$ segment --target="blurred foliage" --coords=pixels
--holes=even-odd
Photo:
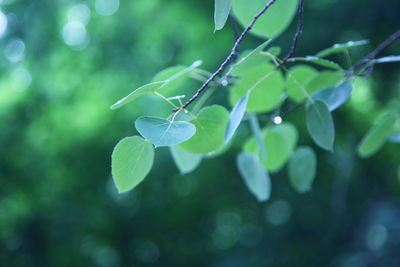
[[[230,26],[213,35],[213,1],[177,0],[140,0],[130,1],[108,0],[79,1],[75,0],[44,0],[38,1],[2,0],[0,6],[1,61],[0,66],[0,214],[0,266],[335,266],[399,266],[400,226],[399,144],[387,145],[373,157],[362,160],[355,155],[356,144],[392,100],[400,98],[399,65],[383,64],[375,69],[371,77],[358,80],[351,101],[335,114],[337,141],[335,153],[318,152],[318,176],[310,193],[298,194],[289,185],[286,171],[279,172],[272,180],[272,200],[259,205],[248,192],[234,167],[236,152],[248,135],[249,129],[241,126],[229,153],[205,160],[193,174],[180,175],[166,149],[159,151],[155,160],[155,166],[145,181],[132,192],[119,195],[111,181],[110,158],[112,148],[121,137],[135,135],[133,122],[137,115],[149,115],[161,108],[141,101],[117,111],[110,111],[109,106],[136,87],[150,81],[155,73],[171,65],[187,64],[201,58],[206,69],[213,70],[230,50],[233,38]],[[308,55],[337,43],[353,40],[369,39],[372,45],[352,50],[352,61],[359,59],[400,26],[400,1],[368,1],[308,0],[306,4],[304,32],[296,55]],[[297,125],[301,144],[310,144],[304,124],[304,108],[287,114],[287,119]],[[293,23],[287,32],[273,43],[287,50],[296,27]],[[261,40],[250,36],[242,47],[256,47]],[[226,92],[220,90],[212,101],[226,102]],[[385,54],[400,54],[397,42]]]

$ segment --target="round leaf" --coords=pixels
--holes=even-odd
[[[196,118],[190,121],[195,125],[197,130],[194,136],[189,140],[181,144],[180,143],[180,147],[185,150],[192,153],[201,154],[207,153],[219,150],[223,146],[224,142],[225,130],[228,122],[229,114],[227,110],[221,106],[215,105],[214,106],[204,107],[199,113]]]
[[[172,121],[157,117],[139,117],[135,122],[135,127],[144,138],[148,140],[157,147],[165,146],[169,146],[176,145],[185,141],[191,138],[195,134],[196,130],[195,126],[189,122],[181,121]]]
[[[176,165],[182,174],[184,174],[192,172],[201,163],[202,157],[202,156],[198,154],[194,154],[183,150],[177,146],[171,146],[170,149],[172,156]]]
[[[303,193],[309,191],[315,178],[316,170],[316,165],[317,161],[316,156],[313,150],[309,147],[299,147],[293,154],[290,159],[289,164],[289,175],[290,181],[294,189],[300,193]]]
[[[260,17],[250,32],[264,38],[271,38],[275,37],[284,31],[290,24],[296,12],[298,4],[298,0],[279,0],[272,5],[262,17]],[[247,0],[233,0],[232,7],[233,12],[240,24],[245,27],[248,26],[255,16],[266,4],[270,0],[254,0],[250,2]]]
[[[300,102],[304,101],[307,97],[306,85],[317,75],[317,71],[313,68],[309,66],[305,65],[298,65],[290,69],[288,75],[286,79],[286,87],[289,98],[296,102]]]
[[[154,156],[154,150],[152,145],[148,142],[137,136],[123,138],[115,147],[112,154],[112,174],[114,182],[119,192],[122,193],[130,190],[137,186],[145,177],[149,172],[153,164]]]

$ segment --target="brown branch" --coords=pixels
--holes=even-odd
[[[280,68],[293,56],[295,52],[297,47],[298,41],[302,33],[304,22],[303,17],[304,19],[304,0],[301,0],[300,3],[298,10],[298,23],[297,30],[293,39],[291,48],[287,55],[284,57],[278,68]]]
[[[351,69],[346,72],[345,77],[350,78],[348,77],[357,76],[361,76],[365,73],[361,74],[357,74],[358,71],[366,67],[366,71],[367,75],[371,70],[372,72],[372,65],[369,64],[375,59],[375,57],[389,46],[398,39],[400,39],[400,29],[399,29],[383,42],[374,50],[369,54],[356,63]]]
[[[214,73],[207,80],[188,101],[178,108],[173,110],[173,112],[177,112],[179,110],[187,108],[190,104],[196,100],[199,96],[208,86],[212,82],[224,71],[231,61],[235,59],[237,55],[237,51],[240,45],[244,38],[249,32],[253,27],[256,22],[269,8],[271,6],[277,1],[275,0],[270,0],[259,12],[253,19],[249,25],[245,28],[239,37],[235,42],[233,47],[229,55]]]

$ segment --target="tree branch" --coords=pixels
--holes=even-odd
[[[244,38],[249,32],[253,27],[256,22],[269,8],[271,6],[277,1],[275,0],[270,0],[259,12],[253,19],[249,25],[245,28],[239,37],[235,42],[233,47],[229,55],[214,73],[210,77],[207,81],[203,83],[203,84],[191,98],[181,106],[178,108],[173,110],[173,112],[177,112],[179,110],[187,108],[190,104],[196,100],[203,91],[207,88],[210,83],[214,81],[216,77],[224,71],[231,61],[235,59],[237,55],[237,51],[240,45]]]
[[[356,73],[360,70],[366,67],[367,68],[366,70],[368,74],[372,69],[372,65],[369,65],[370,62],[374,60],[376,56],[389,46],[398,39],[400,38],[400,29],[399,29],[383,42],[374,50],[369,54],[356,63],[351,69],[346,72],[345,77],[350,78],[348,77],[356,76],[360,76]]]
[[[287,55],[284,57],[282,61],[278,67],[279,68],[284,65],[287,61],[289,59],[293,56],[296,50],[298,41],[302,33],[303,26],[304,22],[303,17],[304,19],[304,0],[301,0],[300,3],[298,10],[298,23],[297,30],[293,39],[291,48]]]

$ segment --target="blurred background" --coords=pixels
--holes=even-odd
[[[400,97],[400,64],[383,64],[377,67],[371,77],[360,80],[351,101],[335,113],[337,141],[335,153],[327,153],[318,149],[318,175],[311,192],[299,195],[290,187],[285,169],[272,176],[273,189],[271,199],[265,203],[258,203],[245,187],[235,166],[235,157],[248,133],[246,125],[242,127],[230,150],[222,156],[204,160],[197,170],[187,175],[180,175],[167,149],[158,149],[154,168],[143,183],[130,193],[118,195],[110,174],[110,158],[113,147],[121,138],[136,134],[132,123],[138,115],[157,113],[156,107],[149,105],[145,100],[136,102],[116,111],[110,111],[109,106],[140,85],[149,82],[155,73],[171,65],[182,64],[188,65],[199,58],[204,61],[203,68],[213,71],[229,52],[233,41],[232,29],[229,24],[221,32],[213,33],[213,0],[34,0],[0,0],[0,266],[230,266],[386,266],[400,266],[400,157],[398,144],[387,145],[370,159],[360,159],[355,152],[358,142],[388,104]],[[365,55],[400,26],[400,2],[396,0],[306,0],[304,33],[300,40],[297,55],[310,55],[334,44],[351,40],[370,39],[370,46],[352,50],[352,57],[355,61]],[[300,144],[312,144],[304,128],[304,109],[289,113],[286,119],[297,125],[301,135]],[[273,43],[287,52],[296,26],[294,22],[287,31]],[[250,36],[243,44],[242,49],[254,47],[263,41]],[[395,42],[384,54],[400,54],[400,44]],[[226,93],[222,92],[213,100],[224,104]]]

